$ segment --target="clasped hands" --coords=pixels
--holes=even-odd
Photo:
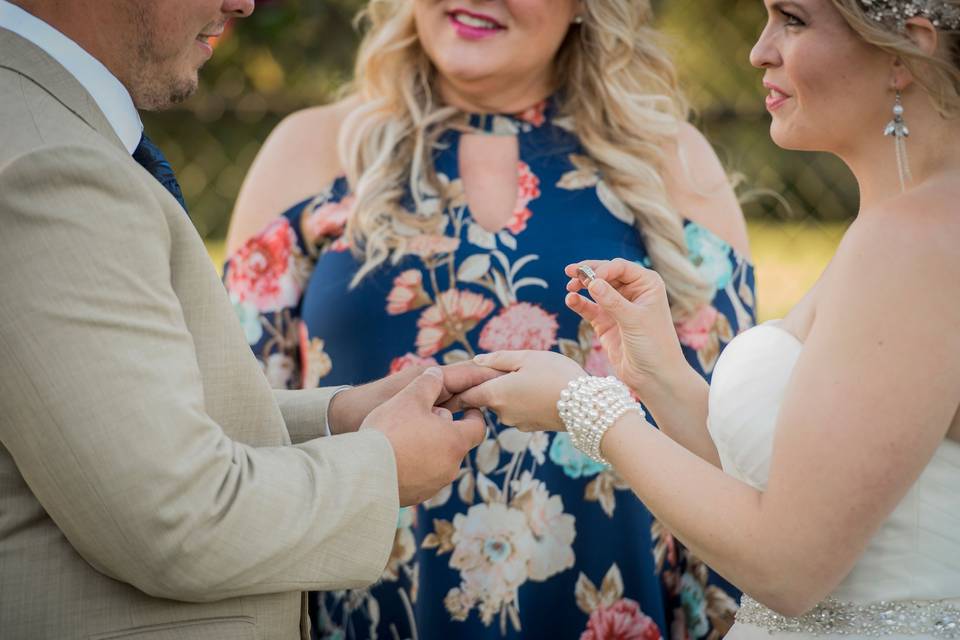
[[[486,427],[480,408],[492,410],[503,424],[527,431],[564,429],[555,405],[562,390],[573,380],[587,374],[578,363],[558,353],[546,351],[505,351],[476,356],[473,361],[454,365],[406,370],[377,382],[342,393],[330,407],[330,422],[333,433],[370,429],[383,432],[392,444],[397,462],[401,505],[421,503],[455,480],[464,456],[486,438]],[[609,261],[586,261],[567,266],[567,306],[591,324],[616,375],[642,399],[659,396],[676,373],[687,366],[677,339],[663,281],[658,274],[624,259]],[[577,276],[580,265],[590,266],[597,277],[588,285]],[[587,288],[592,300],[579,293]],[[463,412],[457,421],[452,414]]]

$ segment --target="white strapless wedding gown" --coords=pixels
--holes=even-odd
[[[879,529],[846,579],[814,612],[795,619],[783,618],[745,596],[737,622],[726,637],[731,640],[758,640],[776,635],[787,639],[845,637],[960,638],[960,444],[945,439],[913,487]],[[718,450],[724,471],[759,490],[766,489],[777,415],[792,371],[803,347],[797,338],[773,323],[766,323],[741,334],[726,347],[715,368],[710,391],[708,428]]]

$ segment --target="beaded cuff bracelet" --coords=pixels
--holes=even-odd
[[[645,414],[640,404],[634,401],[629,388],[615,377],[599,377],[583,376],[571,382],[561,393],[557,406],[559,414],[575,446],[594,460],[604,464],[608,464],[600,452],[600,444],[605,433],[621,416],[630,411],[638,411],[643,417]]]

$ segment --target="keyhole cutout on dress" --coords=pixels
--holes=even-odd
[[[510,221],[517,203],[519,150],[518,139],[514,136],[504,135],[462,134],[459,145],[459,169],[468,205],[474,221],[487,231],[497,232],[506,227]]]

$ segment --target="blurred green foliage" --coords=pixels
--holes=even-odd
[[[261,0],[253,17],[234,23],[218,44],[215,57],[201,72],[201,88],[192,99],[171,112],[146,114],[146,127],[176,167],[193,218],[202,236],[212,239],[223,238],[242,179],[267,135],[283,116],[300,108],[329,102],[350,77],[353,57],[359,38],[351,22],[364,0]],[[744,175],[743,192],[749,196],[744,207],[750,217],[770,221],[786,218],[800,220],[815,228],[821,222],[846,220],[856,212],[857,192],[851,176],[839,161],[821,154],[786,152],[774,147],[768,136],[769,117],[763,105],[762,72],[748,65],[750,50],[767,17],[761,0],[663,0],[655,2],[660,26],[667,36],[686,90],[697,111],[696,122],[717,148],[729,171]],[[331,141],[317,140],[318,152]],[[780,193],[783,203],[771,195]]]

